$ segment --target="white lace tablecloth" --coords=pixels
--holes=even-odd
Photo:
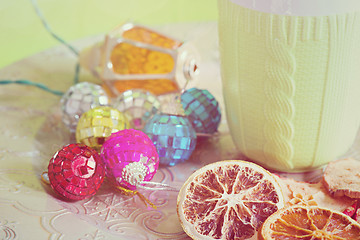
[[[0,85],[0,239],[189,239],[182,230],[176,211],[177,192],[155,191],[142,191],[148,199],[158,206],[156,210],[148,207],[137,197],[125,196],[104,184],[95,196],[86,200],[75,202],[66,202],[59,199],[53,194],[50,187],[42,183],[41,176],[53,154],[64,145],[74,142],[74,138],[64,126],[61,121],[59,97],[31,86],[14,85]],[[222,123],[217,136],[199,139],[196,150],[187,162],[171,167],[160,167],[153,181],[166,183],[178,189],[191,173],[205,164],[227,159],[244,159],[236,150],[229,135],[226,123],[224,106],[222,97],[216,23],[204,23],[171,24],[156,27],[161,31],[182,40],[192,42],[197,48],[202,59],[199,65],[201,71],[198,80],[195,84],[198,88],[206,88],[219,100],[223,114]],[[0,70],[0,80],[7,79],[13,80],[25,79],[44,84],[53,89],[65,91],[73,84],[74,72],[77,59],[65,46],[58,46],[22,60]],[[103,34],[72,43],[78,50],[102,39]],[[294,174],[284,174],[299,180],[313,180],[321,174],[321,170],[310,173]],[[80,81],[100,82],[84,70],[81,70]],[[358,157],[359,137],[347,156]]]

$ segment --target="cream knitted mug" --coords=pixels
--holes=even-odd
[[[227,118],[233,139],[239,150],[249,158],[270,169],[289,172],[313,170],[339,157],[350,148],[356,136],[360,122],[360,10],[360,1],[288,0],[218,0],[219,14],[219,35],[223,89]],[[324,8],[321,4],[328,4]]]

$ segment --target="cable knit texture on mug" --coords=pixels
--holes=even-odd
[[[360,89],[360,46],[360,12],[325,16],[287,16],[260,12],[242,7],[227,0],[218,0],[219,14],[219,33],[223,89],[227,118],[233,139],[240,151],[250,158],[270,168],[285,171],[303,171],[318,167],[338,157],[349,149],[356,135],[360,121],[360,111],[355,111],[360,103],[360,95],[356,89]]]
[[[297,31],[292,31],[290,35],[286,33],[286,19],[283,17],[275,17],[271,15],[266,22],[266,35],[266,46],[268,53],[268,58],[266,59],[265,68],[267,78],[264,85],[264,90],[267,101],[265,102],[264,111],[266,121],[264,125],[264,136],[266,140],[264,147],[265,157],[273,161],[279,161],[284,165],[288,165],[289,169],[293,167],[292,161],[288,161],[293,158],[293,148],[292,141],[294,133],[293,121],[295,112],[293,101],[295,90],[295,83],[294,76],[296,69],[296,60],[293,52],[296,43],[294,35]],[[290,25],[296,27],[297,19],[292,17]]]

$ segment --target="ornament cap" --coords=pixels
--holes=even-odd
[[[180,94],[176,94],[175,96],[173,95],[168,99],[166,100],[164,105],[162,108],[162,113],[171,115],[184,116],[185,116],[185,112],[182,104]]]
[[[126,165],[122,172],[122,176],[123,180],[127,182],[131,185],[135,186],[144,180],[147,173],[147,169],[145,165],[140,162],[133,162]]]

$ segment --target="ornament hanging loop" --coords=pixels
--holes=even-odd
[[[154,209],[156,210],[157,208],[158,207],[154,204],[142,194],[139,192],[135,190],[131,190],[120,186],[116,186],[116,188],[124,194],[128,196],[132,196],[136,195],[141,199],[139,200],[143,201],[146,206],[148,205]]]
[[[171,186],[167,184],[158,182],[149,182],[144,181],[140,182],[136,185],[137,187],[145,190],[160,191],[169,191],[176,192],[180,191],[178,189]]]
[[[173,191],[177,192],[179,190],[175,188],[163,183],[156,182],[152,182],[144,181],[145,177],[147,173],[147,168],[140,162],[132,162],[125,167],[122,172],[122,179],[130,184],[142,189],[147,190],[155,191],[159,190],[168,191]]]
[[[195,79],[198,76],[199,72],[195,57],[191,56],[185,60],[183,67],[183,72],[185,80],[185,82],[180,92],[181,95],[185,90],[186,90],[187,86],[191,80]]]
[[[48,185],[50,185],[50,179],[49,181],[48,171],[44,171],[41,175],[41,181],[44,183]]]

